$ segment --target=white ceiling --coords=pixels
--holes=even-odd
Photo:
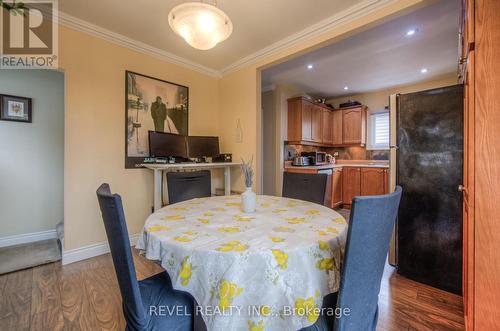
[[[169,12],[174,6],[187,1],[179,0],[62,0],[59,4],[59,10],[72,16],[129,38],[138,41],[215,70],[221,70],[241,59],[312,25],[361,3],[365,0],[218,0],[217,4],[219,8],[226,12],[233,22],[233,34],[225,41],[221,43],[211,50],[203,51],[192,48],[170,29],[167,17]]]
[[[287,84],[294,85],[303,91],[315,96],[334,97],[361,93],[428,80],[434,77],[456,72],[458,57],[458,40],[460,5],[460,0],[443,0],[430,6],[412,12],[336,43],[265,70],[262,75],[262,83],[265,88],[276,84]],[[418,29],[414,36],[408,37],[404,34],[411,29]],[[420,73],[421,68],[428,68],[428,72],[424,74]],[[314,64],[314,69],[310,70],[306,68],[308,64]],[[349,90],[345,91],[343,86],[348,86]]]

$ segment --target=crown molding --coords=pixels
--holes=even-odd
[[[58,16],[59,24],[73,29],[82,32],[118,45],[124,47],[137,51],[144,54],[152,56],[161,60],[181,66],[219,79],[221,75],[220,71],[210,68],[163,50],[157,48],[136,40],[127,37],[73,16],[63,12],[59,11]]]
[[[230,73],[238,70],[246,66],[257,62],[262,59],[292,47],[308,39],[313,38],[327,31],[338,27],[371,13],[397,1],[398,0],[365,0],[300,31],[276,42],[249,55],[244,57],[221,70],[216,70],[166,51],[157,48],[139,41],[132,39],[66,13],[59,11],[58,18],[61,25],[77,30],[121,46],[152,56],[161,60],[181,66],[214,77],[219,78]]]
[[[398,0],[365,0],[319,22],[276,42],[237,61],[221,70],[220,72],[222,76],[238,70],[246,66],[257,62],[262,59],[292,47],[308,39],[313,38],[327,31],[348,23],[354,20],[369,14],[397,1]]]

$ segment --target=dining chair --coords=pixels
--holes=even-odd
[[[282,196],[284,197],[297,199],[311,202],[323,205],[325,198],[325,193],[328,175],[326,174],[309,174],[303,173],[283,172],[283,185]]]
[[[345,331],[355,330],[372,331],[376,329],[378,318],[378,297],[390,241],[398,210],[402,192],[401,186],[397,186],[394,193],[376,196],[370,196],[354,197],[351,211],[346,244],[345,255],[342,265],[339,291],[325,297],[324,307],[337,309],[338,311],[348,309],[349,313],[338,318],[321,316],[313,326],[300,330],[303,331],[324,330]]]
[[[171,204],[195,198],[207,197],[211,197],[211,176],[210,171],[206,170],[201,171],[187,172],[167,172],[167,180],[169,204]]]
[[[146,279],[138,281],[136,277],[128,233],[121,198],[119,194],[111,194],[109,184],[102,184],[96,191],[116,273],[123,303],[123,311],[126,322],[126,331],[172,330],[185,331],[191,331],[193,324],[192,316],[193,316],[194,299],[187,293],[172,289],[171,281],[166,271]],[[184,314],[161,314],[160,311],[180,311]]]

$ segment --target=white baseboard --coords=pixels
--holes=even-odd
[[[39,241],[44,240],[53,239],[57,239],[57,234],[55,228],[54,230],[50,230],[38,232],[23,234],[4,237],[0,238],[0,247],[4,247],[22,244]]]
[[[79,248],[68,250],[63,250],[62,255],[62,264],[65,265],[82,260],[105,254],[111,251],[110,250],[108,242],[103,242],[81,247]],[[140,234],[129,235],[129,239],[132,246],[135,246]]]

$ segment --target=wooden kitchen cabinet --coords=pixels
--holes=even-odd
[[[341,110],[334,110],[333,109],[331,119],[332,117],[332,145],[335,146],[342,146],[343,142],[343,111]]]
[[[342,168],[337,168],[333,169],[331,185],[331,192],[332,190],[331,199],[331,208],[335,208],[341,205],[343,200],[342,193]]]
[[[343,205],[350,207],[352,203],[352,199],[354,196],[377,195],[387,194],[389,191],[389,174],[388,169],[377,167],[344,167],[342,175],[342,197]]]
[[[297,142],[306,141],[308,142],[312,141],[312,114],[314,105],[301,98],[294,98],[288,100],[288,140],[292,142]]]
[[[361,168],[361,180],[360,178],[361,186],[361,195],[380,195],[388,193],[388,174],[387,169],[381,168]]]
[[[342,171],[342,200],[344,205],[349,206],[352,204],[352,197],[361,195],[361,168],[357,167],[344,167]]]
[[[366,145],[366,106],[356,106],[342,109],[343,114],[343,145]]]
[[[306,145],[328,147],[335,147],[359,145],[364,146],[366,142],[366,106],[357,106],[339,109],[333,109],[323,104],[315,103],[308,99],[301,97],[288,99],[288,133],[287,144]]]
[[[333,144],[333,112],[330,110],[325,109],[321,109],[322,113],[322,143],[329,145]]]
[[[322,143],[323,139],[322,124],[323,108],[313,104],[312,106],[311,123],[311,141],[319,143]]]

